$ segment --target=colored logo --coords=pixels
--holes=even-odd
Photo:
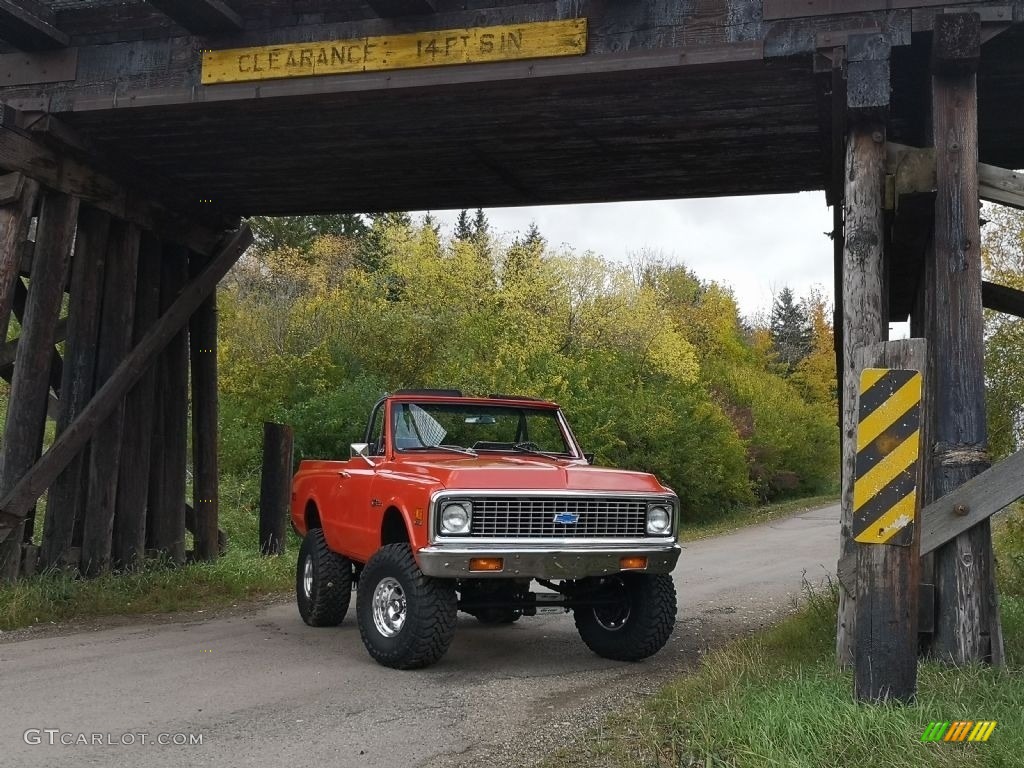
[[[966,741],[973,742],[980,742],[987,741],[997,725],[997,721],[957,721],[953,722],[931,722],[925,730],[921,737],[921,742],[962,742]]]
[[[554,523],[564,525],[573,525],[577,523],[579,519],[579,515],[574,513],[561,513],[554,516]]]

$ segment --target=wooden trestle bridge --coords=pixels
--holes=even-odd
[[[10,381],[9,407],[0,452],[0,559],[4,579],[45,566],[75,567],[88,575],[131,564],[153,551],[183,562],[187,527],[193,531],[196,558],[217,557],[216,285],[252,240],[242,215],[454,208],[777,193],[824,189],[835,212],[836,327],[843,394],[844,483],[838,658],[858,666],[858,691],[867,698],[910,698],[919,629],[932,653],[956,661],[1002,661],[988,517],[1022,492],[1019,454],[960,489],[989,466],[984,415],[982,307],[1024,315],[1023,294],[981,282],[979,199],[1024,206],[1024,105],[1024,0],[677,0],[0,0],[0,327],[17,317],[21,335],[0,348],[0,374]],[[855,543],[852,534],[859,368],[893,361],[924,372],[922,475],[907,545]],[[889,321],[908,319],[928,348],[882,348]],[[187,436],[191,417],[195,495],[186,500]],[[56,441],[42,454],[46,419],[56,420]],[[45,521],[35,509],[46,492]]]

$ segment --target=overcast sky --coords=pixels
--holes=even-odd
[[[744,316],[769,309],[773,293],[788,285],[800,296],[816,286],[832,301],[832,244],[826,233],[832,229],[831,211],[825,204],[823,192],[802,194],[645,202],[486,209],[492,231],[512,235],[525,231],[535,221],[551,247],[570,247],[580,252],[590,250],[614,260],[623,260],[630,254],[646,249],[661,253],[666,259],[682,262],[702,277],[732,286]],[[450,235],[459,211],[433,211],[446,234]]]

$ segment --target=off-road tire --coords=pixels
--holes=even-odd
[[[621,625],[614,629],[606,627],[598,617],[604,615],[601,608],[582,606],[573,610],[575,624],[582,640],[594,653],[605,658],[621,661],[638,661],[654,655],[664,646],[673,632],[677,609],[675,588],[671,577],[666,574],[647,574],[628,573],[618,576],[628,613]]]
[[[396,669],[414,669],[428,666],[439,660],[449,648],[455,632],[457,609],[457,599],[454,581],[430,578],[424,575],[416,563],[408,544],[390,544],[382,547],[369,559],[360,576],[357,592],[356,614],[361,637],[368,652],[379,664]],[[374,619],[374,596],[377,589],[387,578],[398,582],[405,599],[404,622],[395,635],[388,637],[378,629]]]
[[[330,550],[325,539],[322,529],[316,528],[308,531],[300,547],[296,569],[296,595],[299,612],[306,625],[317,627],[336,626],[342,622],[347,613],[351,599],[353,563],[347,558]],[[305,589],[306,564],[308,560],[312,566],[312,581],[308,596]]]

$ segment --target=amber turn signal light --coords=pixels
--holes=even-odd
[[[469,562],[469,571],[487,571],[494,572],[503,570],[503,558],[471,558]]]
[[[643,570],[647,568],[647,557],[643,556],[620,557],[620,569],[625,570]]]

